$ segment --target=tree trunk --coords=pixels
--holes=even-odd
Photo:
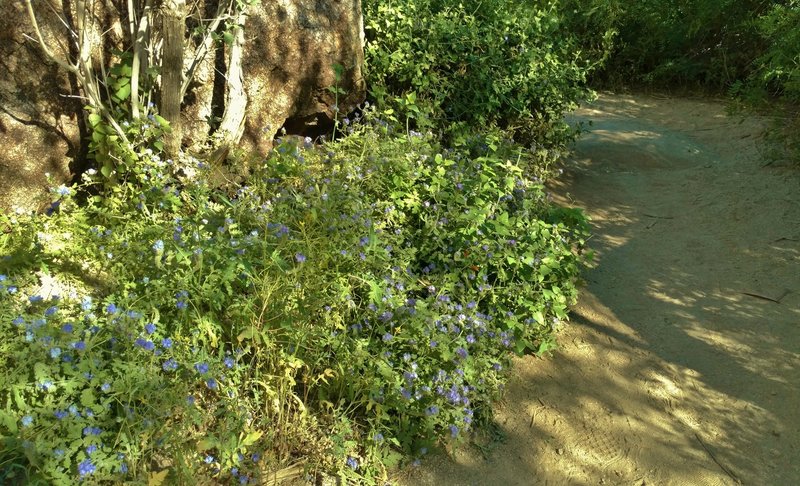
[[[223,162],[231,148],[237,144],[243,135],[247,103],[247,96],[244,88],[243,73],[244,28],[246,20],[246,6],[242,6],[240,11],[232,21],[234,26],[232,32],[233,38],[229,50],[225,104],[225,110],[218,131],[220,138],[219,145],[210,157],[212,163],[219,163]]]
[[[183,53],[185,32],[186,0],[168,0],[165,5],[163,17],[163,53],[161,71],[161,98],[160,113],[170,124],[171,130],[165,134],[165,153],[171,157],[175,157],[180,153],[182,133],[180,117],[182,100],[181,95],[183,64]]]
[[[140,73],[146,72],[148,65],[148,58],[146,50],[146,45],[149,39],[150,30],[151,0],[146,0],[144,7],[141,12],[141,17],[138,26],[134,26],[134,19],[136,11],[132,0],[128,0],[128,14],[130,18],[131,28],[131,34],[133,41],[133,54],[131,80],[131,115],[134,120],[138,120],[140,117],[141,100],[139,94],[139,81]]]

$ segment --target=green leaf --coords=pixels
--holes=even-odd
[[[88,117],[88,120],[91,126],[94,128],[102,122],[102,118],[99,114],[95,113],[90,113]]]
[[[153,472],[149,473],[148,478],[148,486],[161,486],[166,479],[170,469],[165,469],[158,472]]]
[[[159,124],[162,128],[166,128],[170,126],[170,124],[166,119],[159,115],[155,115],[155,119]]]
[[[383,286],[378,283],[373,281],[369,281],[368,283],[370,287],[369,296],[371,302],[376,303],[380,303],[383,296],[384,295]]]
[[[558,348],[558,347],[554,340],[550,339],[544,339],[539,345],[538,349],[535,354],[538,356],[541,356],[550,352]]]
[[[93,407],[96,403],[96,398],[92,389],[86,387],[81,393],[80,402],[83,406],[88,407]]]
[[[17,421],[14,416],[0,409],[0,426],[12,434],[16,434],[18,432]]]
[[[393,450],[389,450],[383,457],[382,462],[385,467],[391,468],[399,464],[403,457],[401,453]]]
[[[127,84],[118,89],[115,93],[115,98],[119,101],[123,101],[127,100],[130,96],[131,92],[131,85]]]
[[[264,432],[258,431],[251,432],[242,440],[240,445],[243,447],[247,447],[257,442],[262,436]]]
[[[209,438],[203,439],[198,442],[196,447],[198,451],[202,452],[216,447],[218,441],[213,437]]]
[[[40,381],[50,377],[50,368],[45,364],[41,362],[34,363],[34,375],[37,381]]]
[[[239,334],[237,337],[237,341],[241,343],[243,341],[248,340],[252,340],[258,344],[260,340],[260,333],[258,329],[254,326],[250,326]]]

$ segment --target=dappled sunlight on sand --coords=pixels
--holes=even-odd
[[[654,484],[665,485],[800,484],[800,408],[800,320],[800,242],[800,194],[793,183],[761,168],[753,142],[762,129],[756,119],[741,123],[726,116],[721,104],[637,96],[603,96],[594,106],[576,113],[572,119],[594,119],[561,180],[551,185],[556,203],[586,208],[594,233],[588,245],[597,253],[596,265],[584,275],[587,285],[552,358],[519,358],[495,423],[505,441],[483,440],[486,459],[473,448],[454,453],[455,463],[442,458],[416,472],[412,484],[530,485],[535,484]]]

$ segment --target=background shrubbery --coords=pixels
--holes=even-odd
[[[690,89],[730,94],[743,108],[755,108],[776,116],[778,120],[772,138],[785,145],[790,156],[800,161],[800,139],[797,135],[800,116],[800,3],[796,0],[653,0],[632,2],[617,0],[564,0],[566,35],[576,35],[583,50],[597,60],[607,60],[602,68],[589,73],[595,85]]]
[[[604,68],[596,73],[593,80],[627,84],[638,81],[660,86],[704,87],[726,90],[736,83],[746,81],[773,94],[785,95],[796,100],[799,93],[796,84],[800,51],[796,38],[800,25],[800,4],[795,0],[755,0],[691,1],[657,0],[637,2],[625,2],[614,0],[565,0],[564,5],[567,16],[565,23],[569,32],[579,37],[582,46],[598,57],[606,56],[608,60]],[[613,37],[613,43],[599,43],[598,40]]]
[[[433,126],[440,127],[445,133],[458,135],[465,127],[478,130],[495,126],[506,129],[510,135],[527,145],[533,142],[550,146],[563,143],[571,136],[561,116],[588,96],[584,81],[590,64],[581,57],[572,36],[562,30],[561,6],[555,1],[489,1],[476,5],[449,0],[404,0],[396,1],[364,0],[365,30],[367,35],[366,70],[370,80],[369,92],[381,108],[390,109],[401,122],[409,121],[412,128],[423,131]]]

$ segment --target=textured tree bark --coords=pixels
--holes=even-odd
[[[185,0],[168,0],[165,5],[163,17],[163,53],[161,69],[161,94],[160,113],[170,124],[171,131],[165,134],[165,150],[168,156],[175,157],[180,153],[182,135],[180,113],[182,100],[181,95],[183,64],[186,6]]]

